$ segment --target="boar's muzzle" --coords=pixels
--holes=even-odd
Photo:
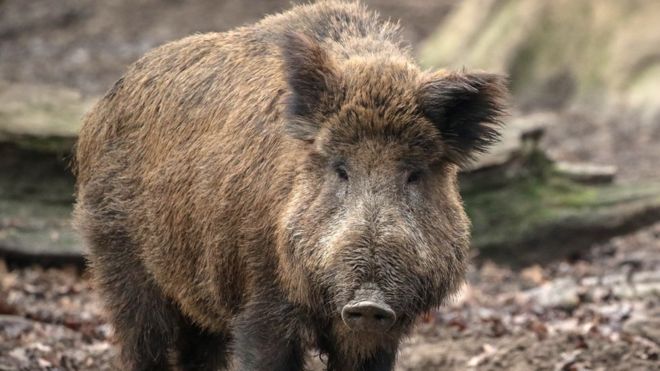
[[[382,292],[372,285],[366,285],[356,291],[354,299],[343,307],[341,311],[341,316],[343,321],[351,330],[378,333],[383,333],[390,329],[396,320],[396,315],[389,305],[385,303]]]

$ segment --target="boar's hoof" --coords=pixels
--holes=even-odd
[[[395,313],[387,304],[370,301],[360,301],[360,302],[348,304],[344,306],[341,312],[341,316],[343,321],[351,330],[360,331],[382,333],[390,329],[394,323],[396,319]]]

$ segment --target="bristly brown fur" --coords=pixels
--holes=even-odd
[[[433,75],[419,69],[402,43],[396,25],[382,21],[360,4],[329,1],[300,6],[234,31],[193,36],[156,48],[134,64],[85,118],[76,148],[77,198],[74,214],[75,224],[87,243],[93,275],[101,291],[121,349],[121,367],[133,370],[185,369],[303,370],[305,351],[314,346],[327,355],[329,370],[387,370],[393,367],[400,339],[409,331],[417,315],[441,304],[462,283],[468,259],[469,224],[456,185],[458,166],[496,140],[505,94],[504,80],[495,75],[462,73]],[[388,332],[379,336],[349,330],[338,314],[364,284],[376,289],[396,314],[398,320]]]

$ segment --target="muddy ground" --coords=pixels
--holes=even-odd
[[[476,262],[463,291],[446,306],[420,319],[418,327],[401,349],[397,370],[657,370],[660,362],[660,223],[651,227],[594,247],[585,256],[515,270],[489,262]],[[116,349],[112,339],[112,328],[106,323],[99,300],[86,274],[75,268],[8,267],[0,262],[0,370],[110,370]],[[318,369],[323,362],[318,356],[310,355],[310,365]]]

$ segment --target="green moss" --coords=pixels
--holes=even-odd
[[[524,238],[526,234],[533,232],[535,228],[550,221],[573,214],[595,202],[596,194],[594,190],[584,186],[578,185],[560,177],[536,174],[526,174],[511,179],[506,186],[491,190],[474,190],[463,192],[467,211],[473,221],[473,239],[476,247],[493,244],[500,244]]]
[[[10,138],[10,141],[14,143],[19,147],[28,151],[52,153],[64,155],[71,153],[72,150],[75,143],[75,138],[71,137],[57,137],[21,136]]]
[[[660,185],[621,185],[591,186],[576,183],[558,174],[549,162],[544,162],[542,154],[533,154],[531,163],[536,162],[536,166],[526,167],[496,187],[480,187],[478,182],[463,181],[463,196],[467,212],[473,223],[473,246],[486,255],[493,253],[515,260],[517,256],[540,254],[540,251],[523,251],[542,247],[535,244],[561,249],[570,248],[581,249],[579,241],[592,232],[591,241],[597,240],[601,232],[604,238],[608,230],[616,230],[632,223],[634,218],[650,209],[660,210]],[[561,246],[564,241],[577,241],[571,246]]]

